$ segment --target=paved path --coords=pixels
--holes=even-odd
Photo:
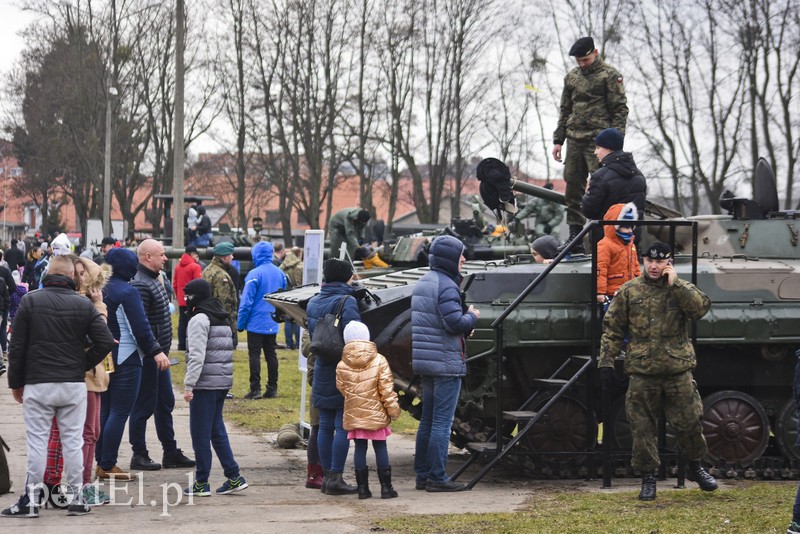
[[[39,519],[18,519],[0,518],[0,532],[36,532],[83,533],[111,527],[115,533],[142,532],[143,528],[156,532],[239,532],[324,533],[369,532],[374,519],[390,515],[512,511],[525,503],[542,482],[492,480],[489,476],[471,492],[443,494],[432,494],[414,489],[413,462],[413,437],[394,435],[389,438],[389,450],[394,472],[394,484],[400,498],[384,500],[377,498],[358,500],[355,495],[332,497],[303,487],[306,470],[305,450],[282,450],[275,445],[273,434],[253,435],[229,424],[228,429],[233,450],[250,487],[240,494],[196,499],[190,506],[185,497],[180,504],[164,506],[177,501],[178,486],[186,486],[192,473],[180,470],[167,470],[145,473],[142,480],[119,485],[116,494],[116,504],[97,508],[86,516],[70,517],[62,510],[42,509]],[[25,429],[22,417],[22,406],[13,401],[4,379],[0,391],[0,432],[11,448],[9,460],[14,489],[19,492],[25,476]],[[176,393],[175,426],[179,446],[192,457],[188,426],[188,406]],[[221,469],[215,459],[210,482],[213,490],[223,481]],[[120,456],[120,466],[127,466],[131,453],[125,436]],[[0,506],[7,507],[18,497],[19,493],[0,496]],[[151,450],[157,450],[152,422],[147,430]],[[377,476],[373,470],[370,481],[373,494],[379,495]],[[355,483],[352,465],[349,460],[345,472],[346,480]],[[582,481],[568,481],[565,485],[586,486]],[[453,458],[450,466],[458,466],[458,459]],[[265,399],[263,403],[265,410],[270,408]],[[367,460],[374,465],[371,452]]]

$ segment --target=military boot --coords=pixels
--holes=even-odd
[[[687,479],[698,484],[701,490],[706,491],[715,491],[718,487],[716,480],[701,466],[699,461],[690,461],[687,472]]]
[[[381,498],[383,499],[394,498],[398,497],[398,493],[394,489],[392,485],[391,474],[391,467],[384,469],[378,469],[378,474],[381,487]]]
[[[639,500],[647,501],[656,500],[656,479],[653,471],[650,471],[642,474],[642,485],[640,493],[638,497]]]
[[[569,243],[579,234],[583,227],[580,225],[569,225],[570,232],[569,236],[563,245],[560,246],[557,250],[559,253],[566,249],[568,243]],[[581,242],[575,244],[572,248],[570,253],[573,255],[585,254],[585,250],[583,240],[579,241]]]
[[[356,479],[357,483],[358,497],[360,499],[364,499],[371,498],[372,494],[369,488],[368,484],[369,472],[369,467],[364,468],[355,470]]]

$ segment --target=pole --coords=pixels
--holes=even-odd
[[[109,72],[106,81],[106,108],[105,141],[104,170],[103,193],[103,209],[102,224],[104,237],[112,235],[110,216],[111,204],[111,155],[112,135],[111,131],[112,123],[112,88],[111,73]]]
[[[184,0],[176,0],[176,45],[175,101],[173,150],[174,154],[173,175],[173,219],[172,246],[180,248],[184,247],[184,229],[183,222],[184,200]]]

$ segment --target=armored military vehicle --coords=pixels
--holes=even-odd
[[[673,242],[678,253],[674,261],[680,277],[695,280],[713,302],[710,312],[696,324],[697,367],[695,375],[704,404],[704,430],[709,446],[708,462],[720,475],[771,478],[797,478],[800,453],[795,447],[796,425],[792,386],[795,363],[794,350],[800,343],[800,264],[798,212],[779,210],[772,169],[763,161],[757,166],[753,199],[738,198],[727,192],[720,201],[727,214],[675,218],[675,211],[649,204],[648,220],[663,220],[663,226],[648,227],[650,237]],[[482,311],[475,333],[467,342],[468,369],[453,428],[452,443],[475,451],[503,449],[509,441],[523,466],[538,475],[573,476],[586,473],[588,452],[596,451],[599,422],[603,420],[602,440],[617,450],[630,449],[630,435],[623,407],[623,388],[607,396],[604,414],[601,389],[590,371],[600,333],[594,294],[593,264],[590,256],[576,256],[553,265],[533,264],[525,255],[510,255],[500,260],[468,261],[465,266],[464,300]],[[364,280],[360,292],[360,311],[379,349],[390,361],[404,408],[418,415],[417,390],[411,366],[410,300],[414,284],[428,268],[416,267]],[[304,324],[304,303],[318,291],[318,286],[309,286],[267,297],[278,310]],[[558,192],[514,182],[499,185],[500,197],[513,190],[564,202]],[[618,474],[626,473],[627,460],[619,458],[611,465]],[[667,451],[676,448],[667,426],[663,446]]]

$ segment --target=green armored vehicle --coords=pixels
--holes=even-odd
[[[724,195],[720,203],[729,214],[664,219],[664,226],[648,226],[649,238],[675,243],[678,275],[695,282],[713,300],[711,311],[696,324],[697,367],[695,374],[704,403],[704,429],[709,446],[708,462],[719,474],[757,478],[797,478],[800,453],[795,447],[796,424],[792,385],[796,359],[793,354],[800,342],[800,260],[798,212],[779,211],[773,173],[763,161],[757,167],[754,200]],[[452,443],[476,451],[494,451],[513,439],[514,454],[532,473],[547,476],[587,475],[588,452],[596,452],[600,422],[604,421],[601,438],[615,450],[630,450],[630,436],[623,408],[623,391],[606,398],[605,418],[600,387],[591,370],[600,334],[599,312],[595,300],[592,257],[578,256],[554,265],[534,264],[523,254],[488,261],[468,261],[465,266],[464,301],[481,309],[475,334],[467,343],[468,371],[453,427]],[[428,268],[417,267],[363,280],[361,314],[382,354],[390,361],[404,407],[415,415],[419,409],[411,363],[410,300],[414,284]],[[279,311],[304,324],[304,303],[318,291],[318,286],[310,286],[267,296]],[[563,202],[560,194],[527,184],[513,183],[503,187]],[[670,209],[649,205],[648,221],[675,215]],[[623,457],[611,464],[616,473],[625,475],[627,462]],[[663,448],[668,453],[676,448],[667,426]],[[531,290],[532,283],[546,269],[546,273]]]

